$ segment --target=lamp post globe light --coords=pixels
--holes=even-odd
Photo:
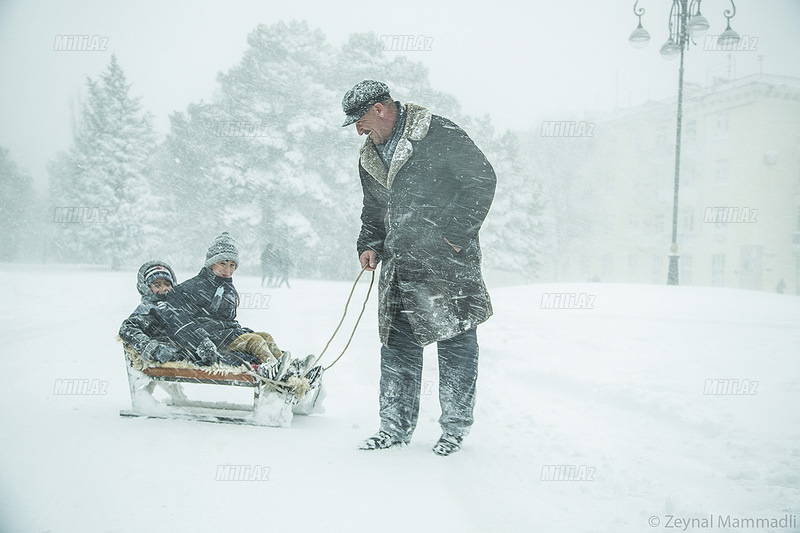
[[[670,249],[667,285],[679,285],[677,230],[680,170],[681,136],[684,75],[684,53],[695,40],[704,38],[709,26],[707,19],[702,15],[700,9],[702,0],[672,0],[668,23],[669,38],[659,51],[663,58],[670,60],[680,57],[679,69],[676,132],[672,225],[672,241]],[[641,22],[645,9],[638,7],[639,0],[635,1],[633,8],[634,13],[638,18],[638,26],[629,37],[629,41],[634,48],[644,48],[650,40],[649,33],[643,27]],[[719,46],[732,47],[739,41],[739,36],[730,26],[730,20],[736,13],[734,1],[729,0],[733,9],[723,11],[727,21],[726,30],[719,36],[717,42]]]

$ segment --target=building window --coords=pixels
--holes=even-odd
[[[800,256],[796,256],[795,279],[795,293],[796,295],[800,295]]]
[[[652,257],[652,269],[653,283],[662,283],[666,278],[667,272],[665,268],[667,263],[664,256],[654,254]]]
[[[763,245],[742,245],[740,249],[739,287],[745,289],[758,290],[762,290],[763,260]]]
[[[665,232],[665,215],[661,213],[656,213],[654,216],[654,233],[659,236]]]
[[[714,180],[716,185],[724,185],[728,184],[729,174],[729,160],[727,159],[716,160],[715,169]]]
[[[729,118],[727,113],[721,113],[715,117],[714,132],[717,136],[728,136],[728,130]]]
[[[695,142],[697,139],[697,120],[691,120],[686,122],[682,136],[687,142]]]
[[[725,254],[713,254],[712,259],[712,277],[711,282],[712,286],[723,287],[725,286]]]
[[[628,257],[628,265],[629,275],[634,274],[638,274],[638,259],[636,255],[630,254]]]
[[[614,258],[613,254],[603,254],[602,259],[602,279],[605,281],[612,279],[614,274]]]
[[[679,261],[679,280],[681,285],[692,285],[692,273],[693,263],[691,255],[681,255]]]
[[[693,210],[687,210],[689,209],[683,211],[684,218],[683,223],[683,231],[687,233],[693,232],[694,227],[693,229],[694,214]]]

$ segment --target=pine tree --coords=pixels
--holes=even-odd
[[[519,158],[519,140],[513,133],[507,132],[486,146],[486,155],[492,163],[498,178],[494,201],[481,234],[484,262],[486,268],[519,274],[530,281],[534,281],[541,268],[546,228],[543,212],[542,186],[538,176],[532,174],[530,168],[526,168]]]
[[[215,108],[202,102],[198,104],[191,104],[185,113],[175,113],[170,117],[171,129],[159,152],[163,154],[159,168],[160,183],[166,187],[170,206],[171,220],[170,226],[175,266],[194,269],[215,235],[228,228],[224,226],[226,207],[232,203],[226,192],[228,186],[223,182],[217,168],[220,149],[219,144],[220,140],[216,135],[217,122]]]
[[[343,226],[351,226],[353,234],[357,229],[357,215],[352,201],[359,189],[344,169],[342,151],[336,145],[345,137],[338,126],[342,121],[337,109],[329,104],[337,98],[329,80],[334,51],[320,32],[310,30],[304,22],[280,23],[269,26],[258,26],[248,37],[249,46],[240,63],[218,77],[220,88],[211,104],[191,104],[186,112],[174,115],[166,144],[174,159],[175,190],[183,197],[179,226],[186,230],[195,211],[204,213],[189,239],[196,255],[205,245],[219,232],[228,230],[235,236],[251,261],[245,268],[255,265],[265,244],[270,243],[287,251],[305,276],[328,272],[344,254],[339,233]],[[342,211],[354,211],[353,217],[342,217]]]
[[[150,181],[152,170],[149,161],[155,146],[155,139],[149,115],[141,111],[140,99],[129,95],[130,85],[116,59],[113,55],[107,68],[98,81],[87,79],[88,97],[83,106],[73,146],[67,154],[62,154],[50,167],[53,183],[54,217],[61,222],[57,225],[56,240],[62,259],[109,264],[116,269],[126,262],[140,259],[147,249],[149,239],[156,234],[160,213],[160,200],[154,193]]]
[[[21,244],[28,228],[33,221],[32,213],[33,209],[34,195],[32,180],[29,175],[19,170],[16,164],[10,157],[9,150],[0,146],[0,261],[11,261],[17,259]]]

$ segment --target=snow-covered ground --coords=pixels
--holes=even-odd
[[[287,429],[119,417],[130,401],[121,347],[114,339],[119,325],[138,303],[134,273],[54,266],[0,265],[6,284],[0,304],[0,532],[220,532],[224,531],[415,532],[546,532],[749,531],[800,532],[800,297],[739,290],[614,284],[546,284],[493,288],[495,316],[479,330],[481,356],[476,423],[461,452],[445,459],[430,450],[439,433],[435,351],[427,351],[420,423],[411,446],[365,453],[355,446],[377,428],[378,345],[374,295],[350,350],[324,378],[329,392],[325,415],[297,416]],[[272,333],[281,346],[297,355],[320,352],[340,317],[350,283],[293,280],[291,289],[261,289],[255,277],[235,276],[237,288],[251,304],[239,316],[242,324]],[[246,465],[268,474],[260,481],[217,481],[219,465]],[[63,379],[88,379],[105,385],[93,395],[56,395],[55,384]],[[789,526],[746,529],[719,521],[747,518],[781,519],[789,514]],[[555,309],[557,298],[571,299],[590,308]],[[330,362],[339,352],[347,335],[344,331],[323,362]],[[746,394],[718,394],[726,385]],[[576,479],[557,480],[563,470]],[[181,281],[195,272],[178,272]],[[360,282],[358,300],[368,285]]]

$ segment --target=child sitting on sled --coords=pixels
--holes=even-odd
[[[196,323],[196,327],[205,332],[223,357],[236,359],[246,353],[245,363],[251,363],[254,356],[259,367],[259,373],[273,379],[282,379],[288,374],[305,374],[312,386],[321,373],[321,368],[317,367],[311,372],[308,368],[315,356],[309,356],[302,361],[292,361],[289,352],[283,352],[268,333],[255,331],[240,325],[236,318],[239,296],[231,278],[239,264],[239,251],[237,242],[225,231],[214,239],[207,252],[204,266],[196,276],[182,283],[167,295],[166,302],[178,312],[168,313],[165,321],[172,336],[179,336],[188,329],[179,323],[181,316],[191,316]],[[174,324],[172,318],[178,320]]]
[[[171,267],[165,262],[156,260],[143,263],[137,274],[137,289],[141,296],[141,302],[134,311],[122,324],[119,331],[120,338],[138,354],[145,362],[158,364],[175,361],[187,361],[200,363],[214,355],[204,354],[196,345],[194,350],[189,351],[175,344],[168,334],[155,312],[160,307],[166,307],[166,296],[176,283],[176,277]],[[206,345],[206,352],[210,348]]]

